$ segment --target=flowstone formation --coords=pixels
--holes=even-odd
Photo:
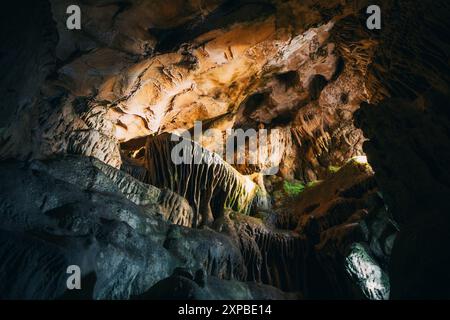
[[[149,138],[146,145],[145,167],[147,171],[146,182],[154,185],[171,189],[188,200],[193,207],[195,213],[192,224],[193,228],[202,224],[210,224],[216,219],[222,217],[227,208],[237,212],[248,213],[254,199],[258,193],[262,196],[262,190],[248,177],[241,175],[218,155],[203,148],[196,142],[178,137],[178,141],[173,141],[175,136],[163,134],[153,138]],[[172,154],[177,152],[177,145],[182,148],[180,160],[184,161],[180,164],[175,164]]]
[[[0,53],[0,177],[0,298],[161,299],[369,299],[450,297],[448,216],[450,128],[449,105],[449,1],[377,1],[382,11],[382,30],[369,30],[366,25],[368,1],[314,0],[241,0],[79,1],[82,17],[81,31],[66,29],[67,8],[77,0],[49,0],[38,2],[15,1],[2,11]],[[238,162],[240,148],[232,148],[230,159],[220,152],[229,131],[258,133],[253,143],[267,142],[264,156],[251,148],[252,139],[243,139],[243,162]],[[83,289],[77,292],[66,289],[67,266],[81,267]]]

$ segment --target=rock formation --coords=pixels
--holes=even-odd
[[[426,0],[414,4],[407,0],[377,1],[382,10],[382,30],[369,30],[366,24],[369,1],[313,0],[265,0],[113,1],[101,0],[29,2],[22,0],[5,5],[0,30],[0,180],[0,298],[40,298],[140,299],[153,298],[226,299],[275,299],[346,298],[351,299],[450,298],[449,227],[450,164],[449,62],[450,4],[444,0]],[[230,131],[243,130],[268,133],[269,139],[255,138],[259,147],[266,142],[267,152],[264,156],[250,147],[251,139],[244,140],[244,147],[231,149],[231,159],[222,155],[223,140]],[[75,293],[66,288],[66,269],[71,264],[82,268],[83,290]],[[82,13],[82,30],[66,29],[67,7],[77,1]],[[182,163],[173,162],[174,147],[184,146]],[[195,137],[197,121],[202,121],[201,140]],[[235,161],[244,150],[243,162]]]
[[[219,156],[203,148],[194,141],[183,139],[172,141],[170,134],[163,134],[153,138],[149,138],[146,147],[145,167],[147,171],[146,180],[149,184],[168,188],[187,199],[194,209],[193,226],[212,223],[216,219],[222,217],[224,209],[231,209],[239,212],[248,213],[253,200],[261,192],[258,186],[248,177],[241,175]],[[176,145],[183,147],[182,156],[185,161],[181,164],[174,164],[172,157],[172,152],[177,152]]]

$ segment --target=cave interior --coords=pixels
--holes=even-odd
[[[4,5],[0,25],[0,299],[330,299],[450,299],[450,97],[449,90],[450,2],[446,0],[351,0],[52,0],[34,1],[16,0]],[[75,265],[81,270],[82,290],[68,290],[67,267]],[[81,11],[81,29],[68,29],[67,7],[76,3]],[[368,29],[368,6],[377,5],[381,10],[381,29]],[[174,149],[182,145],[183,162],[174,161]]]

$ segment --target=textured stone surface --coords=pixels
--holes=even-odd
[[[153,299],[158,298],[184,300],[228,300],[232,299],[247,300],[276,300],[297,299],[302,298],[300,294],[285,293],[273,287],[259,284],[252,282],[241,282],[226,280],[219,280],[214,277],[206,277],[203,283],[197,279],[193,279],[191,275],[183,275],[175,274],[170,277],[160,281],[156,284],[148,291],[137,298],[140,299]]]
[[[189,272],[213,276],[208,288],[197,294],[199,298],[242,298],[249,299],[253,297],[281,299],[289,296],[269,285],[273,285],[297,293],[301,288],[296,284],[297,271],[300,255],[296,250],[299,246],[299,240],[292,234],[274,231],[255,218],[229,220],[229,215],[225,215],[227,223],[216,222],[213,229],[190,229],[172,224],[160,202],[161,190],[136,180],[130,176],[95,159],[71,156],[42,162],[37,160],[30,163],[3,162],[0,171],[3,183],[0,192],[0,203],[2,211],[1,235],[5,240],[0,247],[5,258],[0,265],[2,269],[3,298],[46,298],[69,297],[74,293],[66,292],[66,269],[70,264],[80,265],[86,289],[73,296],[81,298],[109,299],[138,297],[159,281],[167,277],[178,267],[183,267]],[[285,261],[281,266],[277,261],[280,257]],[[24,194],[28,195],[26,201],[20,201]],[[172,212],[182,213],[176,206]],[[163,299],[166,291],[158,292]],[[219,279],[234,280],[222,283]],[[12,177],[18,178],[18,185]],[[246,280],[253,283],[239,283]],[[298,262],[291,265],[290,260]],[[296,293],[290,297],[299,297]],[[45,285],[46,290],[40,290]]]
[[[382,31],[367,30],[365,10],[370,1],[310,0],[231,1],[225,0],[81,1],[83,27],[79,32],[65,29],[67,0],[39,2],[16,1],[2,11],[0,51],[0,176],[0,257],[1,298],[52,298],[72,296],[65,289],[65,266],[79,263],[87,287],[77,298],[170,297],[177,291],[184,298],[410,298],[449,298],[448,253],[450,164],[449,77],[449,1],[441,0],[407,1],[378,1],[382,9]],[[172,166],[167,143],[168,134],[190,130],[199,119],[207,130],[248,129],[278,131],[270,145],[271,155],[257,165],[229,165],[216,155],[218,137],[205,138],[193,149],[206,151],[211,164]],[[297,197],[273,192],[283,183],[312,183]],[[366,154],[375,171],[348,159]],[[277,177],[261,178],[267,168],[279,168]],[[266,188],[273,197],[274,211],[269,206]]]
[[[372,170],[368,164],[358,159],[353,159],[326,179],[306,188],[300,195],[288,200],[282,205],[276,208],[275,225],[281,228],[296,230],[302,246],[297,250],[301,262],[297,270],[301,270],[302,291],[307,297],[322,298],[350,298],[385,299],[389,298],[389,280],[388,273],[392,248],[392,242],[398,231],[395,224],[389,218],[379,194]]]
[[[402,1],[386,10],[386,31],[379,34],[380,45],[375,54],[375,62],[369,67],[368,88],[373,94],[372,104],[364,104],[356,116],[356,122],[369,140],[364,143],[364,149],[375,171],[375,175],[390,213],[399,224],[400,231],[392,249],[390,274],[391,284],[391,298],[397,299],[414,298],[448,298],[450,280],[447,272],[450,260],[447,248],[449,241],[448,195],[449,181],[448,169],[449,157],[449,92],[448,88],[449,78],[449,43],[448,39],[450,6],[446,1],[423,1],[400,15],[396,12],[399,6],[407,6],[407,1]],[[417,26],[410,32],[400,31],[413,25]]]
[[[72,159],[63,165],[64,160],[48,164],[34,163],[2,163],[0,199],[2,214],[1,231],[2,241],[1,250],[2,298],[56,298],[63,295],[66,289],[67,267],[73,264],[81,266],[83,277],[96,276],[90,292],[84,292],[88,297],[97,299],[126,298],[143,293],[158,281],[170,275],[176,267],[186,267],[194,272],[202,268],[209,274],[224,279],[242,279],[245,275],[243,260],[239,251],[227,237],[212,231],[187,229],[166,222],[158,211],[145,205],[136,205],[121,194],[113,182],[99,172],[90,179],[83,178],[98,169],[88,160],[81,159],[77,167]],[[73,176],[65,177],[65,181],[58,178],[71,166]],[[86,161],[92,165],[87,166]]]
[[[69,32],[65,27],[65,1],[50,1],[52,15],[57,25],[47,16],[41,17],[51,28],[50,35],[60,41],[43,43],[51,59],[58,60],[36,101],[29,106],[30,120],[21,118],[1,130],[1,138],[6,144],[0,148],[0,158],[45,158],[54,154],[69,153],[95,157],[115,167],[121,167],[119,143],[151,134],[189,129],[196,120],[212,121],[211,126],[219,129],[278,125],[286,133],[283,139],[287,142],[287,152],[298,155],[299,161],[284,163],[285,148],[280,149],[270,163],[281,167],[284,175],[309,181],[323,176],[322,166],[342,164],[346,157],[360,153],[359,143],[361,135],[348,118],[354,108],[362,98],[350,92],[359,85],[354,79],[362,76],[351,74],[352,82],[346,81],[349,72],[343,72],[336,44],[332,39],[335,21],[322,17],[321,10],[336,10],[345,17],[354,13],[357,8],[349,6],[337,10],[338,2],[324,3],[317,6],[313,3],[281,2],[194,1],[190,2],[171,1],[146,3],[141,1],[109,3],[82,2],[83,28],[78,32]],[[319,106],[329,115],[319,122],[310,118],[307,110]],[[307,120],[294,122],[292,138],[289,123],[304,106],[308,107],[296,117]],[[325,93],[321,94],[322,89],[337,80]],[[338,109],[349,110],[336,117]],[[238,168],[241,172],[248,173],[249,168]],[[296,170],[288,169],[293,164]]]
[[[261,192],[259,187],[247,176],[243,176],[216,154],[209,151],[193,141],[178,137],[179,141],[173,141],[171,134],[165,134],[155,137],[149,137],[146,146],[145,166],[147,173],[145,181],[158,186],[168,188],[186,198],[194,209],[191,225],[195,226],[211,224],[216,219],[222,217],[224,209],[232,209],[238,212],[248,213],[255,197]],[[174,146],[182,146],[184,150],[180,152],[185,160],[180,164],[174,164],[172,156]]]

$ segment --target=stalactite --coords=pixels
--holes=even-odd
[[[292,232],[272,229],[259,220],[251,217],[244,217],[242,216],[235,221],[236,232],[237,232],[239,244],[247,270],[247,280],[271,285],[279,288],[285,291],[304,291],[304,283],[302,279],[306,271],[303,262],[305,258],[306,250],[306,244],[305,239]]]
[[[224,161],[216,154],[205,149],[195,142],[182,140],[186,147],[183,155],[187,161],[181,164],[174,164],[171,157],[171,153],[177,142],[171,141],[170,134],[164,134],[154,137],[149,137],[146,146],[146,153],[145,166],[147,170],[146,182],[161,187],[167,188],[186,198],[194,209],[193,227],[210,223],[222,216],[225,208],[229,208],[242,213],[248,213],[259,188],[250,178],[242,175]],[[202,159],[197,165],[195,159]]]

